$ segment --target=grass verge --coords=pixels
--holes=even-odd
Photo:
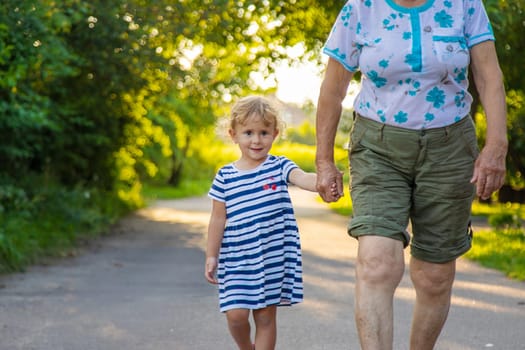
[[[62,257],[74,255],[76,248],[80,243],[103,233],[116,220],[129,210],[115,195],[84,189],[68,189],[56,187],[41,188],[30,193],[13,187],[9,188],[7,186],[2,188],[0,208],[0,273],[23,271],[27,266],[42,262],[51,257]]]
[[[152,185],[144,184],[142,190],[142,195],[146,200],[148,202],[159,199],[175,199],[203,195],[207,193],[211,184],[211,180],[207,179],[205,180],[189,180],[183,181],[175,187],[168,185]]]
[[[494,229],[476,232],[474,236],[473,246],[471,250],[466,254],[466,258],[477,262],[486,267],[496,269],[502,272],[509,277],[521,281],[525,281],[525,234],[522,228],[507,228],[505,229]]]

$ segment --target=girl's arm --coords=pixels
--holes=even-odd
[[[225,203],[216,200],[212,200],[212,209],[209,222],[206,254],[205,275],[206,280],[213,284],[217,284],[216,272],[218,264],[218,258],[221,242],[223,238],[224,230],[226,222],[226,210]]]
[[[297,186],[302,189],[314,192],[317,192],[316,186],[317,178],[317,173],[312,173],[306,172],[299,168],[295,168],[290,172],[289,179],[290,183]]]
[[[317,192],[317,186],[316,188],[317,180],[317,173],[312,173],[306,172],[299,168],[295,168],[290,172],[289,179],[290,183],[297,186],[302,189],[314,192]],[[330,186],[329,190],[330,190],[332,196],[337,200],[344,195],[338,191],[338,184],[334,181]],[[339,174],[342,176],[342,173]]]

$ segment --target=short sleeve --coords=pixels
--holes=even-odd
[[[213,181],[210,189],[208,193],[208,197],[221,202],[225,202],[225,184],[224,177],[222,173],[222,169],[217,172],[217,173]]]
[[[357,44],[356,37],[359,31],[360,24],[358,20],[356,1],[352,0],[349,0],[341,10],[334,24],[323,49],[323,53],[334,59],[343,65],[348,70],[352,72],[357,71],[359,63],[360,46]]]
[[[298,168],[298,166],[294,162],[287,158],[283,156],[279,157],[279,158],[283,176],[283,178],[287,184],[289,181],[289,176],[292,170]]]
[[[481,0],[465,0],[466,9],[465,10],[465,35],[468,47],[471,47],[484,41],[491,40],[495,40],[491,24],[483,4]]]

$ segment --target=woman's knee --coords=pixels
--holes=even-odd
[[[450,293],[453,283],[455,275],[455,261],[451,261],[443,264],[429,263],[413,258],[412,258],[410,266],[410,274],[412,282],[417,292],[426,294],[427,295],[441,295]]]
[[[364,237],[360,237],[360,243],[356,269],[358,280],[374,284],[384,284],[397,285],[401,279],[404,272],[404,262],[403,247],[401,242],[383,237],[378,237],[370,236],[365,241]]]
[[[389,261],[389,259],[379,258],[369,258],[358,261],[356,270],[357,272],[357,278],[361,281],[369,284],[380,285],[388,285],[397,286],[403,276],[404,264],[396,261]]]

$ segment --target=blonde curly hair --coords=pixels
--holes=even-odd
[[[232,108],[229,123],[229,128],[232,129],[239,125],[244,125],[249,117],[256,115],[262,118],[264,125],[268,126],[273,124],[278,131],[283,127],[283,123],[280,118],[276,107],[265,97],[252,95],[252,96],[243,97],[236,102]]]

